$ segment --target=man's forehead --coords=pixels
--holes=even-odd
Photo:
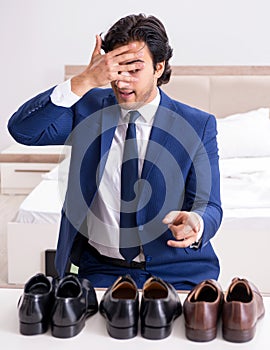
[[[133,48],[131,48],[126,52],[135,53],[145,49],[148,50],[147,44],[143,41],[130,41],[130,42],[122,44],[118,44],[114,46],[114,49],[130,44],[135,44],[137,45]]]
[[[136,45],[137,46],[129,50],[129,52],[138,52],[144,50],[148,50],[148,48],[145,42],[141,41],[136,41],[132,42],[129,43],[135,43]]]

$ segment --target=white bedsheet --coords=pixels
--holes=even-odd
[[[239,209],[243,212],[244,209],[251,209],[257,211],[263,208],[269,211],[270,205],[270,157],[261,157],[257,158],[243,158],[221,159],[220,163],[221,183],[221,191],[222,205],[226,213],[226,209]]]
[[[14,220],[15,222],[24,223],[59,223],[62,204],[61,195],[60,197],[58,182],[51,180],[43,180],[25,199],[22,203],[18,211]]]
[[[256,218],[265,217],[270,219],[270,157],[262,157],[258,158],[244,158],[220,159],[221,185],[221,193],[222,205],[224,212],[224,219],[231,218]],[[15,219],[16,222],[27,223],[58,223],[60,219],[60,215],[62,206],[62,196],[60,196],[58,182],[52,177],[48,179],[44,179],[26,198],[21,205]]]

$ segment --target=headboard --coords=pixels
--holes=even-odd
[[[161,88],[172,97],[180,101],[214,114],[218,119],[234,113],[246,112],[250,110],[262,107],[270,107],[270,66],[172,66],[172,74],[170,82]],[[86,67],[82,65],[67,65],[65,68],[65,79],[69,78],[77,74]]]

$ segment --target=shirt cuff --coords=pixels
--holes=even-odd
[[[71,91],[71,83],[70,78],[62,83],[58,84],[54,89],[51,95],[50,94],[51,102],[54,104],[58,106],[65,107],[69,108],[70,107],[77,102],[78,102],[81,97],[75,94]]]
[[[194,212],[192,213],[195,215],[199,222],[200,228],[197,235],[197,239],[194,243],[190,245],[190,248],[193,248],[198,249],[200,245],[203,232],[204,228],[204,222],[202,218],[198,213]]]

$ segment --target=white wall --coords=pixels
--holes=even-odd
[[[87,64],[94,45],[94,37],[96,33],[105,32],[116,20],[128,14],[141,12],[155,15],[161,19],[165,25],[174,51],[174,56],[171,63],[179,65],[266,65],[270,64],[270,47],[269,43],[270,23],[270,2],[266,0],[169,0],[162,1],[154,0],[39,0],[0,0],[0,101],[0,150],[13,142],[6,129],[7,121],[12,113],[26,100],[41,91],[46,89],[63,80],[64,64]]]

